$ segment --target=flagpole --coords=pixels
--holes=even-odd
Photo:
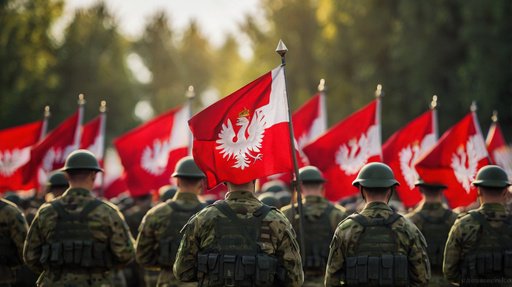
[[[286,83],[286,74],[285,69],[286,61],[285,56],[288,50],[281,39],[278,44],[276,49],[276,53],[280,55],[281,59],[281,65],[283,68],[283,72],[285,80],[285,89],[287,104],[289,121],[288,122],[290,141],[290,148],[294,167],[295,179],[292,185],[296,187],[293,190],[297,192],[297,198],[299,219],[300,239],[301,256],[305,261],[305,249],[304,234],[302,204],[302,196],[299,173],[298,165],[298,161],[296,156],[295,147],[295,139],[292,120],[292,113],[290,107],[290,102],[289,98],[287,94]],[[292,198],[292,211],[294,210],[293,201],[293,195]]]
[[[320,110],[322,115],[326,115],[325,116],[323,120],[324,128],[323,132],[325,132],[327,130],[328,122],[327,116],[326,97],[326,90],[327,88],[325,84],[325,79],[321,78],[318,87],[318,91],[320,94]]]
[[[378,84],[375,91],[375,95],[377,103],[376,112],[376,118],[375,120],[378,126],[378,143],[381,148],[382,145],[382,134],[381,113],[381,102],[383,95],[384,97],[384,93],[382,90],[382,85]],[[382,147],[380,150],[380,157],[382,160]]]
[[[78,95],[78,103],[79,107],[78,114],[78,120],[77,127],[75,131],[74,142],[76,149],[79,149],[80,145],[82,130],[81,132],[82,123],[83,125],[84,110],[85,102],[86,104],[84,93],[83,95],[82,93]]]
[[[492,136],[495,132],[496,127],[498,120],[498,113],[495,109],[491,117],[492,122],[487,135],[486,140],[486,144],[487,146],[490,142],[492,138]],[[491,132],[492,130],[492,134]]]
[[[187,98],[188,110],[189,114],[188,117],[189,121],[191,119],[193,114],[192,111],[192,105],[195,98],[195,94],[194,87],[193,85],[189,85],[185,95]],[[189,133],[188,154],[189,156],[192,155],[193,136],[189,128]]]
[[[105,161],[105,144],[106,138],[105,140],[106,134],[106,119],[107,104],[105,100],[101,100],[99,109],[100,115],[100,135],[102,136],[101,149],[101,157],[104,164]],[[101,176],[100,189],[100,196],[103,197],[104,195],[105,172],[103,172]]]
[[[480,126],[477,116],[476,112],[477,110],[477,106],[476,101],[473,101],[470,107],[470,110],[472,114],[473,119],[477,134],[481,136],[481,137],[483,141],[483,135]],[[490,164],[494,164],[494,163],[488,152],[486,152],[487,156],[487,158]],[[485,143],[484,141],[484,145],[485,147]]]
[[[40,135],[39,140],[40,141],[42,141],[46,135],[47,134],[48,126],[48,122],[51,115],[50,108],[49,104],[44,107],[44,117]]]
[[[438,121],[437,115],[438,97],[437,95],[433,95],[432,100],[430,106],[431,111],[432,109],[432,122],[433,130],[436,142],[439,138]]]

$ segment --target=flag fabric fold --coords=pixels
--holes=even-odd
[[[501,128],[497,121],[493,122],[488,132],[486,140],[486,144],[489,155],[493,163],[503,168],[507,173],[509,179],[512,179],[512,147],[508,146],[503,135]]]

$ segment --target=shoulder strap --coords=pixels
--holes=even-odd
[[[50,202],[50,205],[54,208],[57,213],[59,218],[64,218],[71,215],[70,213],[65,210],[61,202],[57,201],[58,200],[54,200]]]
[[[94,198],[94,199],[87,203],[85,207],[82,210],[80,214],[80,218],[84,218],[91,212],[100,205],[102,204],[102,201],[98,199]]]
[[[504,246],[508,246],[510,243],[505,236],[502,236],[507,233],[505,233],[499,232],[501,231],[496,228],[492,227],[484,216],[484,215],[479,212],[475,210],[469,212],[469,215],[474,219],[482,226],[483,230],[489,233],[498,235],[499,240],[501,245]],[[503,223],[507,224],[505,221]]]
[[[5,201],[0,200],[0,210],[4,208],[6,205],[7,207],[7,203],[3,202]]]
[[[349,216],[349,218],[355,221],[364,227],[384,225],[385,226],[389,226],[392,224],[402,216],[396,212],[392,214],[386,219],[382,218],[375,218],[369,219],[366,217],[360,214],[353,214]]]

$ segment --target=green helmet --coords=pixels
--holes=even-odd
[[[481,168],[478,172],[475,180],[471,183],[475,186],[491,187],[498,188],[504,188],[511,185],[508,179],[507,173],[500,167],[495,165],[488,165]]]
[[[324,182],[326,181],[322,174],[318,168],[314,166],[306,166],[299,169],[299,178],[301,182],[310,182],[319,183]]]
[[[192,156],[188,156],[179,160],[177,164],[174,172],[171,177],[176,177],[197,178],[203,178],[206,176],[205,175],[200,169],[195,162]]]
[[[55,187],[68,187],[69,185],[68,181],[64,172],[60,171],[61,170],[56,170],[49,175],[47,182],[47,186],[52,188]]]
[[[87,150],[83,149],[79,149],[69,154],[67,158],[64,167],[60,170],[64,171],[77,170],[83,170],[104,171],[100,167],[96,158],[93,153]]]
[[[415,186],[422,187],[429,189],[446,189],[447,187],[445,184],[437,182],[425,182],[424,180],[420,179],[419,179],[415,182]]]
[[[280,207],[280,202],[277,198],[273,192],[265,192],[258,196],[258,199],[263,203],[267,205],[272,206],[278,208]]]
[[[369,163],[362,167],[357,177],[352,183],[355,187],[361,185],[361,186],[370,188],[377,187],[391,187],[400,184],[395,178],[393,172],[389,166],[385,164],[377,162],[373,162]]]

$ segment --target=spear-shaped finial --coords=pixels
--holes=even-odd
[[[44,108],[44,117],[46,118],[50,117],[51,113],[50,110],[50,106],[48,105],[47,104]]]
[[[431,109],[433,110],[437,108],[438,104],[438,97],[437,95],[433,95],[432,100],[430,106]]]
[[[498,121],[498,111],[496,110],[494,110],[491,118],[493,123],[499,122]]]
[[[105,113],[107,110],[107,105],[105,100],[102,100],[100,103],[99,111],[102,113]]]
[[[378,98],[380,98],[384,96],[384,92],[382,90],[382,85],[380,84],[378,84],[375,91],[375,96]]]
[[[194,87],[193,85],[189,85],[187,89],[186,94],[185,94],[188,99],[190,100],[195,98],[195,94]]]
[[[318,92],[324,92],[326,90],[325,79],[320,79],[320,81],[318,87]]]
[[[80,93],[78,96],[78,104],[80,105],[84,105],[86,103],[84,94]]]
[[[477,110],[477,106],[476,101],[472,101],[470,108],[471,113],[472,112],[476,112]]]
[[[288,50],[286,46],[282,40],[280,39],[275,51],[281,56],[282,65],[285,65],[285,56]]]

